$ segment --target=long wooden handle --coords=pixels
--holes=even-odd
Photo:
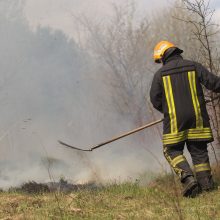
[[[158,120],[157,120],[148,124],[142,126],[128,132],[122,134],[118,136],[114,137],[111,139],[107,141],[101,143],[91,148],[91,150],[97,149],[98,148],[102,146],[110,143],[122,138],[130,135],[134,133],[138,132],[154,125],[159,123],[163,121],[165,119],[160,119]]]
[[[165,119],[161,119],[157,120],[148,124],[144,125],[133,130],[122,134],[118,136],[114,137],[111,139],[107,141],[101,143],[94,146],[89,149],[84,149],[77,147],[71,145],[59,140],[58,142],[62,145],[76,150],[83,151],[93,151],[93,150],[101,147],[117,140],[132,134],[147,128],[159,123],[163,121]]]

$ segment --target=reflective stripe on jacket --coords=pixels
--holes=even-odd
[[[180,55],[176,55],[169,58],[163,66],[158,70],[154,76],[150,92],[151,102],[155,108],[164,114],[163,135],[163,145],[173,145],[187,140],[196,141],[204,141],[209,142],[213,141],[212,131],[211,130],[202,87],[203,84],[206,88],[215,92],[220,92],[220,78],[210,72],[200,64],[195,62],[183,59]]]

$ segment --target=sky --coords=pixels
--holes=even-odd
[[[78,16],[82,14],[92,19],[97,20],[107,19],[111,16],[112,12],[112,5],[115,4],[119,5],[128,2],[127,0],[82,0],[37,0],[28,0],[26,3],[25,12],[29,22],[31,26],[35,28],[39,25],[47,26],[60,29],[66,33],[70,37],[74,36],[76,33],[74,22],[74,16]],[[159,8],[165,6],[167,1],[165,0],[155,0],[153,5],[149,0],[135,0],[138,4],[138,8],[141,14],[145,13],[147,11],[151,11],[159,7]]]
[[[39,25],[45,26],[49,26],[56,29],[59,29],[65,32],[68,36],[73,37],[76,33],[73,17],[78,15],[83,14],[87,16],[92,19],[107,19],[112,13],[112,4],[123,4],[128,2],[128,0],[65,0],[28,0],[26,2],[25,13],[31,26],[35,28]],[[152,0],[133,0],[137,3],[140,14],[151,13],[168,6],[172,5],[173,0],[154,0],[152,5]],[[211,0],[211,6],[215,11],[215,15],[214,19],[220,24],[220,0]]]

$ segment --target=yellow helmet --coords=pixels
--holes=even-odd
[[[176,47],[173,43],[166,41],[162,41],[160,42],[156,45],[154,49],[154,53],[153,58],[154,56],[154,61],[157,63],[161,63],[161,60],[163,56],[167,49],[172,48],[176,48]]]

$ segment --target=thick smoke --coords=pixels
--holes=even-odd
[[[60,31],[40,27],[36,30],[32,31],[22,16],[22,8],[1,2],[2,9],[0,16],[0,47],[1,51],[0,58],[1,75],[0,80],[0,139],[0,187],[7,187],[17,185],[30,180],[45,182],[58,179],[64,177],[74,182],[120,180],[137,178],[144,172],[161,169],[159,164],[145,148],[149,148],[158,158],[162,156],[157,154],[160,140],[150,137],[145,146],[137,141],[137,136],[135,135],[111,144],[91,153],[82,153],[60,146],[56,141],[60,139],[81,147],[91,146],[116,134],[134,128],[134,126],[111,110],[111,99],[105,84],[101,80],[96,70],[98,65],[87,52],[80,49],[74,41],[69,39]]]

